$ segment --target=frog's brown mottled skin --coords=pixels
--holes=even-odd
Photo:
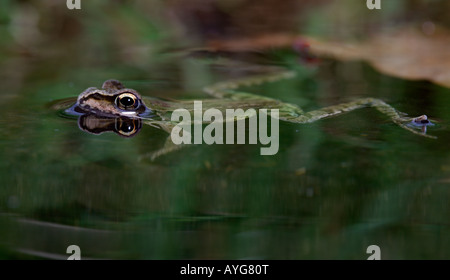
[[[145,105],[142,102],[142,98],[138,92],[132,89],[128,89],[123,86],[123,84],[116,80],[108,80],[103,83],[102,89],[98,89],[94,87],[88,88],[78,96],[77,102],[77,106],[81,109],[90,112],[103,115],[118,115],[116,116],[125,115],[129,116],[132,115],[137,115],[143,113],[146,109]],[[127,111],[121,110],[116,106],[114,104],[117,97],[118,96],[125,93],[129,93],[135,96],[142,104],[143,106],[138,107],[135,111]]]

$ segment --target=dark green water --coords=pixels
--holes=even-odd
[[[162,147],[167,136],[164,131],[146,125],[136,137],[123,138],[111,133],[96,135],[85,133],[78,128],[76,120],[64,118],[48,107],[49,103],[68,97],[75,97],[87,87],[100,85],[107,78],[119,79],[144,95],[172,98],[206,98],[200,89],[214,81],[241,75],[245,70],[215,64],[215,60],[193,59],[160,50],[168,46],[160,26],[137,10],[126,8],[112,9],[116,14],[115,21],[94,24],[87,8],[76,15],[61,11],[72,36],[65,37],[53,29],[44,29],[50,37],[37,44],[2,43],[0,60],[1,99],[0,126],[0,259],[67,258],[66,249],[72,243],[81,247],[81,258],[130,259],[368,259],[366,250],[369,245],[379,245],[382,259],[450,259],[450,191],[449,110],[450,90],[423,81],[407,81],[383,76],[364,63],[341,63],[326,60],[315,66],[306,66],[290,51],[269,51],[270,62],[295,68],[299,73],[297,79],[246,89],[299,105],[307,111],[364,97],[378,97],[411,116],[426,114],[439,122],[428,131],[438,139],[420,137],[398,127],[374,109],[367,108],[307,125],[280,123],[280,150],[275,156],[259,156],[261,145],[194,145],[151,161],[141,157]],[[13,40],[9,34],[11,19],[5,16],[1,37]],[[125,46],[117,34],[129,37],[130,43]],[[17,11],[13,1],[6,1]]]

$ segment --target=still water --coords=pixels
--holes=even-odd
[[[364,63],[324,60],[314,65],[306,65],[291,51],[270,51],[263,59],[265,64],[291,67],[299,73],[295,79],[244,89],[297,104],[307,111],[364,97],[377,97],[411,116],[426,114],[437,123],[427,131],[437,139],[421,137],[400,128],[373,108],[366,108],[306,125],[280,122],[280,149],[275,156],[260,156],[261,145],[192,145],[152,160],[147,156],[164,146],[168,134],[159,129],[144,125],[138,134],[128,139],[113,133],[89,134],[79,128],[76,119],[66,117],[50,106],[59,100],[76,96],[88,87],[100,87],[103,81],[110,78],[120,79],[143,95],[179,99],[200,99],[208,97],[200,89],[216,81],[248,74],[252,69],[229,66],[220,59],[185,56],[178,51],[152,52],[134,41],[134,46],[104,45],[93,39],[99,37],[106,43],[105,27],[97,26],[74,39],[61,40],[51,46],[37,46],[28,53],[3,47],[1,71],[2,84],[0,122],[0,259],[67,259],[66,249],[70,245],[79,245],[82,258],[105,259],[368,259],[366,248],[371,245],[380,246],[382,259],[450,259],[450,154],[449,150],[450,90],[424,81],[407,81],[382,75]],[[130,25],[139,23],[139,17],[131,19],[125,10],[118,10],[121,20]],[[145,37],[155,45],[162,39],[154,29],[139,30],[153,34]]]

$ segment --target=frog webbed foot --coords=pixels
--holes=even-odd
[[[421,115],[421,116],[413,118],[408,122],[405,125],[412,129],[420,130],[422,135],[425,136],[433,138],[437,138],[433,136],[426,135],[428,126],[434,126],[435,124],[429,119],[427,115]]]
[[[421,116],[414,118],[413,118],[411,122],[414,124],[422,126],[425,125],[425,126],[430,125],[435,125],[428,119],[427,115],[421,115]]]

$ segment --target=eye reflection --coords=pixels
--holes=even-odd
[[[141,120],[136,118],[116,118],[115,121],[115,132],[125,137],[131,137],[133,136],[141,129],[142,125]]]

